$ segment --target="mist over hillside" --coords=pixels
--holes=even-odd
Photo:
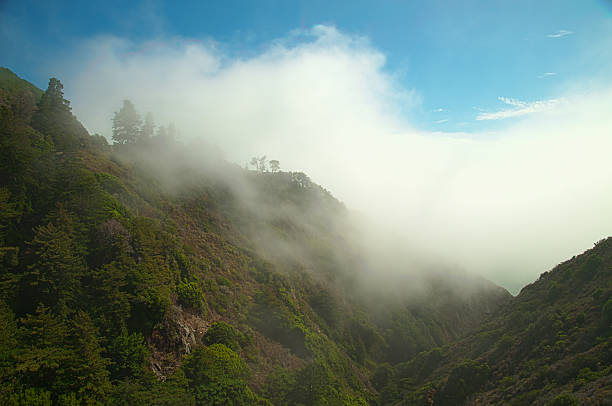
[[[3,402],[11,404],[45,403],[150,403],[154,397],[162,404],[224,404],[230,401],[240,404],[309,404],[327,401],[361,404],[377,401],[368,377],[376,362],[407,360],[424,350],[451,342],[476,326],[480,320],[510,298],[506,291],[474,275],[447,280],[446,270],[431,265],[431,271],[399,254],[382,261],[394,248],[383,250],[384,240],[370,247],[371,237],[353,221],[345,206],[302,172],[268,171],[260,158],[257,169],[245,169],[226,161],[218,149],[204,143],[183,145],[172,138],[171,126],[150,131],[129,101],[114,116],[114,145],[108,145],[104,137],[90,135],[71,112],[71,103],[64,98],[62,82],[53,77],[44,93],[4,69],[0,90],[2,121],[2,281],[0,294],[6,347],[1,348]]]
[[[3,68],[0,83],[2,178],[0,197],[2,235],[0,300],[4,347],[0,347],[0,383],[5,404],[228,404],[427,404],[461,404],[472,399],[503,399],[540,404],[561,399],[599,404],[609,391],[610,272],[608,240],[600,242],[593,251],[550,272],[514,299],[505,289],[406,243],[403,237],[351,210],[302,172],[283,171],[281,162],[260,157],[244,168],[228,161],[218,148],[200,139],[179,141],[172,125],[153,125],[154,115],[141,120],[136,106],[125,100],[113,117],[113,146],[103,136],[89,134],[73,114],[60,81],[52,77],[45,93]],[[548,363],[572,364],[571,373],[559,375],[557,367],[546,369]],[[560,328],[556,335],[534,333],[551,326]]]
[[[500,96],[506,115],[525,115],[516,122],[495,130],[427,131],[413,124],[409,112],[419,111],[423,96],[414,88],[406,88],[387,67],[387,56],[365,37],[345,33],[333,26],[318,25],[310,29],[296,31],[263,45],[256,53],[242,58],[232,56],[224,43],[163,38],[148,42],[107,36],[84,40],[71,50],[70,66],[57,65],[57,69],[67,72],[68,93],[80,118],[90,131],[110,137],[110,117],[117,108],[117,101],[129,97],[143,112],[151,111],[162,122],[174,122],[185,142],[202,139],[221,147],[229,160],[242,166],[254,156],[266,155],[280,160],[285,170],[304,171],[339,197],[352,210],[357,210],[384,234],[391,233],[413,252],[483,275],[515,293],[526,283],[533,281],[542,269],[549,268],[561,258],[577,254],[610,232],[612,216],[605,208],[612,204],[609,182],[612,171],[606,151],[612,147],[608,132],[612,124],[606,110],[612,102],[612,92],[608,84],[594,84],[591,91],[580,90],[577,83],[568,83],[554,100],[526,104],[518,100]],[[481,112],[479,121],[490,118]]]
[[[362,2],[227,0],[223,2],[150,0],[99,2],[0,0],[0,406],[156,405],[161,406],[563,406],[612,404],[612,58],[612,3],[598,0],[515,0],[511,2],[394,1]]]

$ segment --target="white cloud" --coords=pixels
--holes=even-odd
[[[443,112],[446,110],[442,108],[437,108],[430,111],[433,112]]]
[[[558,38],[565,37],[565,36],[573,34],[573,32],[572,31],[564,30],[559,30],[559,31],[547,35],[548,38]]]
[[[141,112],[152,111],[158,123],[175,122],[185,138],[202,137],[217,143],[232,161],[242,164],[254,155],[266,155],[272,159],[279,159],[283,170],[303,170],[351,207],[396,230],[404,244],[419,252],[430,252],[513,288],[534,279],[539,273],[585,249],[612,231],[612,162],[609,158],[612,142],[611,88],[602,88],[597,94],[564,94],[565,104],[558,99],[532,102],[500,98],[511,109],[479,114],[480,119],[495,119],[525,115],[525,119],[491,136],[477,133],[462,134],[430,133],[416,130],[400,115],[405,104],[416,103],[414,91],[400,87],[385,70],[385,56],[361,38],[350,37],[331,27],[319,26],[302,34],[274,42],[253,57],[233,58],[214,42],[165,41],[140,44],[116,38],[97,38],[87,42],[64,69],[49,70],[65,73],[65,88],[75,113],[91,131],[109,135],[112,113],[120,108],[122,98],[130,97]],[[530,114],[547,110],[552,114]]]
[[[543,78],[557,75],[557,73],[555,72],[546,72],[541,75],[537,77],[539,78]]]
[[[444,123],[450,121],[447,119],[439,119],[441,120],[437,120],[432,123],[436,124],[439,124]]]
[[[494,112],[482,112],[477,115],[476,119],[480,121],[483,120],[496,120],[503,119],[548,111],[549,111],[560,105],[565,100],[561,99],[553,99],[530,102],[526,102],[511,98],[502,97],[498,97],[499,100],[510,106],[515,107],[512,109],[506,109]]]

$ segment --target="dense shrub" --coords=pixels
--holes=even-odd
[[[254,405],[257,401],[257,397],[249,388],[246,383],[249,371],[245,363],[234,351],[222,344],[214,344],[208,347],[195,349],[185,360],[183,369],[191,387],[195,394],[196,404],[209,406],[222,405]]]
[[[182,283],[177,286],[176,291],[178,298],[179,303],[185,307],[194,309],[201,310],[205,308],[205,297],[199,284],[199,283],[195,282],[186,282]]]
[[[241,345],[245,344],[247,340],[244,334],[231,325],[222,321],[214,322],[203,337],[203,343],[207,345],[222,344],[235,351],[240,351]]]
[[[116,337],[112,342],[109,348],[109,354],[112,361],[111,373],[113,378],[117,379],[121,379],[132,376],[136,376],[142,373],[146,366],[146,362],[149,357],[149,350],[142,335],[138,333],[129,334],[125,333]]]

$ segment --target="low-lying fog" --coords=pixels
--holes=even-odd
[[[279,160],[282,170],[304,171],[348,206],[395,236],[399,246],[481,274],[515,293],[519,288],[556,264],[590,247],[598,240],[612,234],[612,87],[566,83],[563,98],[530,103],[502,98],[508,109],[475,114],[474,120],[506,119],[506,125],[495,132],[434,133],[417,129],[404,114],[421,103],[418,89],[404,89],[385,67],[385,55],[362,38],[352,37],[326,25],[290,34],[249,57],[235,58],[216,42],[196,42],[177,38],[138,43],[115,37],[97,37],[80,44],[67,64],[56,67],[76,114],[90,131],[110,137],[112,113],[120,108],[122,99],[130,98],[141,113],[152,111],[158,124],[175,123],[183,140],[201,137],[221,147],[229,160],[243,165],[256,155]]]

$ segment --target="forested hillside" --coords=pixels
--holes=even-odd
[[[395,365],[385,376],[383,394],[393,404],[423,404],[429,397],[436,405],[477,404],[541,405],[610,405],[612,393],[612,237],[598,242],[594,248],[557,266],[553,270],[543,273],[537,281],[523,288],[518,296],[504,305],[479,327],[466,337],[450,345],[421,354],[409,362]]]
[[[349,211],[333,195],[301,173],[282,171],[277,160],[268,171],[264,159],[256,160],[254,170],[226,162],[221,152],[202,141],[178,142],[173,125],[156,126],[149,114],[142,122],[135,106],[126,101],[115,116],[114,146],[101,136],[89,134],[72,113],[59,79],[51,79],[45,93],[3,68],[0,77],[0,404],[17,405],[137,404],[181,405],[270,404],[278,405],[367,404],[459,404],[473,398],[489,403],[546,401],[561,391],[571,391],[580,399],[605,399],[610,383],[610,240],[600,243],[594,251],[563,264],[512,299],[506,291],[481,278],[457,271],[406,272],[402,277],[372,267],[362,246],[356,245]]]

